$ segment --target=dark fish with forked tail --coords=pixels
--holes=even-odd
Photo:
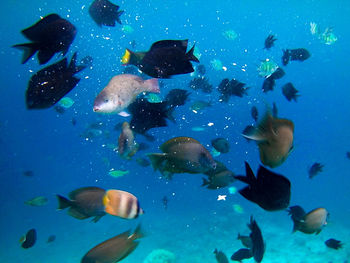
[[[264,46],[265,49],[269,49],[274,46],[274,42],[277,40],[274,35],[270,34],[269,34],[267,38],[265,39]]]
[[[215,248],[214,252],[217,262],[218,263],[229,263],[227,256],[221,251],[219,251],[216,249]]]
[[[252,246],[251,251],[254,258],[256,262],[260,263],[262,260],[264,255],[265,249],[265,244],[262,235],[261,231],[257,223],[253,218],[252,216],[251,216],[249,225],[248,226],[250,229],[251,230],[250,237],[252,241]]]
[[[113,27],[115,26],[115,22],[121,24],[120,16],[125,12],[123,11],[119,11],[119,6],[114,4],[107,0],[97,0],[93,1],[89,8],[89,13],[92,19],[95,21],[97,25],[101,27],[103,25]]]
[[[337,250],[343,247],[343,243],[342,245],[341,241],[331,238],[332,239],[327,239],[329,240],[325,241],[325,245],[330,248]]]
[[[303,48],[298,48],[296,49],[289,49],[283,50],[282,62],[284,66],[288,64],[290,60],[293,61],[304,61],[310,57],[311,55],[307,49]]]

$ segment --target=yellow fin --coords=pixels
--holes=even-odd
[[[124,54],[121,60],[121,63],[124,64],[128,64],[130,60],[131,54],[130,50],[126,49]]]

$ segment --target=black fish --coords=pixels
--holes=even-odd
[[[213,253],[214,253],[217,261],[217,263],[229,263],[227,256],[221,251],[218,251],[216,248]]]
[[[199,75],[203,76],[206,72],[206,69],[204,65],[202,63],[200,66],[199,64],[196,68],[196,70],[199,74]]]
[[[165,195],[162,199],[163,206],[166,211],[168,207],[168,199]]]
[[[252,216],[251,216],[249,225],[248,226],[250,229],[251,230],[250,237],[252,241],[252,246],[251,251],[254,258],[256,262],[260,263],[262,261],[265,250],[265,244],[262,235],[261,231],[255,220],[254,220]]]
[[[149,51],[145,52],[133,52],[127,49],[122,59],[122,64],[131,64],[137,66],[141,71],[150,76],[156,78],[169,78],[173,75],[184,74],[190,73],[194,71],[191,61],[198,62],[200,61],[193,54],[195,45],[186,53],[188,42],[188,40],[162,40],[157,42],[153,43]]]
[[[26,91],[26,104],[28,109],[42,109],[51,107],[55,104],[68,93],[77,85],[80,79],[73,76],[85,68],[85,66],[76,66],[76,58],[77,54],[75,52],[68,66],[67,63],[67,57],[54,64],[42,69],[32,76],[28,84],[28,87]]]
[[[248,200],[257,204],[262,208],[268,211],[273,211],[280,210],[284,209],[288,207],[290,201],[291,193],[290,189],[291,185],[290,181],[285,177],[268,170],[262,166],[260,166],[258,172],[257,177],[255,177],[253,172],[247,162],[245,162],[246,172],[246,176],[235,176],[235,178],[249,185],[239,191],[242,196]]]
[[[200,90],[205,93],[211,93],[213,89],[213,86],[209,83],[209,79],[207,77],[201,76],[203,77],[197,77],[192,79],[189,84],[189,87],[195,90]]]
[[[117,11],[119,10],[119,6],[114,4],[107,0],[96,0],[90,5],[89,9],[89,13],[91,17],[96,23],[97,25],[101,27],[102,25],[114,27],[116,20],[120,25],[121,23],[120,16],[125,12],[123,11]]]
[[[253,106],[251,109],[251,114],[252,118],[256,121],[258,120],[258,110],[256,106]]]
[[[34,229],[30,229],[25,236],[23,241],[21,245],[23,249],[24,248],[27,249],[33,246],[36,242],[37,237],[36,230]]]
[[[285,84],[282,88],[282,92],[284,96],[285,96],[288,101],[295,100],[293,101],[297,102],[297,98],[301,95],[299,93],[298,95],[298,90],[296,90],[292,83],[288,82],[290,83]]]
[[[230,145],[227,139],[223,138],[218,138],[211,140],[211,142],[212,145],[215,149],[216,150],[221,153],[228,153],[230,149]]]
[[[277,79],[278,79],[282,78],[285,74],[284,70],[282,68],[278,67],[271,75],[272,78],[276,80]]]
[[[287,209],[288,214],[290,215],[293,222],[299,222],[305,218],[306,213],[302,207],[300,206],[292,206]]]
[[[18,48],[24,50],[23,58],[22,59],[22,64],[26,63],[38,50],[38,59],[40,64],[45,64],[55,55],[53,54],[61,52],[65,55],[74,39],[76,34],[76,30],[75,26],[68,21],[62,18],[56,14],[50,14],[39,20],[37,23],[30,27],[22,30],[22,34],[28,39],[32,41],[32,43],[20,44],[15,45],[12,47]]]
[[[242,262],[242,260],[251,258],[252,256],[253,258],[252,251],[250,249],[246,248],[242,248],[237,251],[231,256],[231,260],[235,261]]]
[[[270,49],[273,45],[274,47],[274,43],[277,39],[274,36],[270,34],[265,40],[264,44],[264,48],[266,49]]]
[[[320,163],[316,162],[310,167],[310,168],[308,172],[309,174],[309,178],[311,179],[317,175],[318,173],[322,172],[323,167],[325,166]]]
[[[56,240],[56,236],[54,235],[50,235],[47,240],[47,243],[50,243]]]
[[[307,49],[303,48],[300,48],[296,49],[289,49],[283,50],[282,62],[284,66],[288,64],[290,60],[295,61],[304,61],[310,57],[311,55]]]
[[[247,91],[249,88],[244,86],[247,84],[238,81],[234,79],[230,80],[226,78],[222,80],[218,87],[218,91],[223,95],[220,96],[220,100],[223,102],[228,102],[231,95],[232,96],[233,95],[239,97],[243,97],[243,95],[247,95]]]
[[[329,240],[325,241],[325,245],[330,248],[337,250],[341,248],[342,248],[343,244],[341,243],[342,242],[334,239],[327,239]]]
[[[350,152],[347,152],[346,155],[347,158],[350,159]]]
[[[275,84],[275,80],[272,76],[271,74],[270,76],[265,79],[263,83],[262,89],[264,93],[268,93],[266,92],[271,91],[274,89]]]
[[[24,171],[23,174],[22,172],[23,176],[30,177],[34,176],[34,172],[30,170],[26,170],[28,171]]]
[[[183,89],[172,89],[166,96],[164,100],[168,104],[170,108],[173,108],[184,105],[186,102],[188,98],[188,97],[191,93]]]

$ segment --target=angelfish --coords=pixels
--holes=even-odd
[[[123,112],[131,103],[135,101],[136,97],[143,92],[147,92],[160,93],[159,87],[157,79],[152,79],[144,80],[138,76],[129,74],[122,74],[115,76],[110,80],[108,84],[98,95],[95,99],[93,109],[94,112],[105,113],[118,113],[123,116],[128,116],[128,113]]]

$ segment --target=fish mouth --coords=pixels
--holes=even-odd
[[[99,107],[95,106],[94,105],[93,110],[94,112],[98,112],[100,110]]]

